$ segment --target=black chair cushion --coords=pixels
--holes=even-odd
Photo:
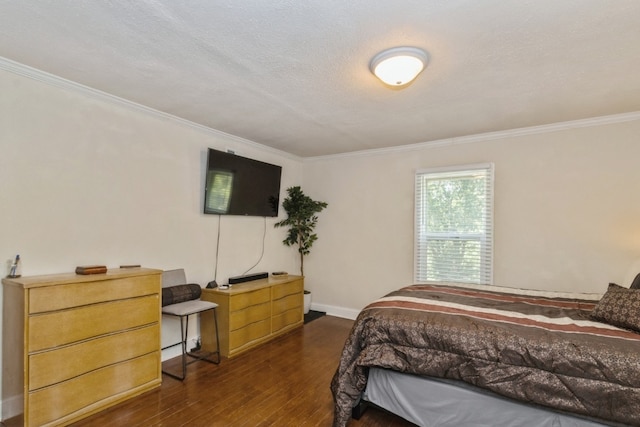
[[[201,295],[202,289],[199,284],[185,284],[181,285],[178,285],[162,288],[162,305],[163,307],[168,305],[175,304],[187,301],[199,299]]]

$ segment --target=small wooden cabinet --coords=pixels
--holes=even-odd
[[[63,274],[3,279],[3,372],[2,379],[3,401],[3,419],[11,417],[10,423],[28,426],[43,426],[66,425],[155,387],[161,385],[160,312],[161,270],[134,268],[109,270],[106,274],[87,275]]]
[[[201,299],[218,303],[217,316],[219,324],[220,353],[226,357],[233,357],[289,331],[303,324],[303,295],[304,285],[302,276],[289,276],[283,279],[264,279],[237,284],[226,290],[216,289],[203,289]],[[201,324],[201,336],[204,350],[215,350],[212,313],[203,313]]]

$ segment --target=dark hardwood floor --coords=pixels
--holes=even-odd
[[[161,387],[76,423],[74,426],[317,426],[332,426],[333,406],[329,384],[337,366],[343,344],[353,323],[349,320],[328,316],[324,316],[273,341],[232,359],[223,359],[219,365],[199,361],[188,366],[187,378],[183,382],[164,376]],[[370,407],[360,420],[351,420],[348,427],[379,426],[412,426],[406,420]],[[165,362],[165,368],[179,368],[179,357]]]

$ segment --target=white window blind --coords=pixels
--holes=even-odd
[[[423,170],[416,171],[415,198],[415,266],[414,278],[416,283],[431,282],[450,282],[484,284],[492,284],[493,228],[493,164],[480,164],[441,169]]]

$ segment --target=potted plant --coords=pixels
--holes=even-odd
[[[289,227],[286,239],[282,242],[288,246],[292,246],[297,245],[300,258],[300,270],[301,276],[304,276],[304,256],[309,254],[313,244],[317,239],[317,235],[313,232],[318,220],[317,214],[327,207],[327,202],[315,201],[303,193],[299,185],[287,189],[288,196],[284,200],[282,205],[287,214],[287,218],[274,224],[275,227]],[[305,314],[308,313],[310,304],[310,291],[305,290]]]

